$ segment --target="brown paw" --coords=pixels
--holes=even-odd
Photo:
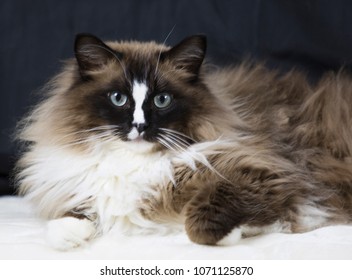
[[[217,242],[223,239],[232,229],[226,226],[226,222],[221,216],[223,215],[218,215],[212,210],[203,208],[198,210],[207,212],[207,214],[198,214],[190,215],[186,220],[185,228],[190,240],[198,244],[213,245],[217,244]]]
[[[210,245],[215,245],[232,231],[233,228],[241,222],[241,217],[234,206],[233,194],[231,191],[232,186],[220,184],[216,184],[215,186],[206,186],[190,201],[187,207],[185,228],[190,240],[196,243]]]

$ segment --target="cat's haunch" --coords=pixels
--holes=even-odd
[[[217,70],[205,63],[206,38],[202,35],[188,37],[175,46],[170,47],[152,42],[104,42],[91,34],[81,34],[76,37],[74,49],[75,58],[67,61],[61,73],[52,79],[44,90],[44,98],[19,125],[17,137],[25,147],[16,167],[16,181],[20,193],[33,202],[41,216],[48,219],[48,241],[53,247],[64,250],[83,245],[113,228],[129,234],[164,234],[184,230],[192,241],[203,244],[233,244],[243,237],[264,232],[303,232],[327,225],[352,222],[352,79],[348,73],[326,74],[317,85],[310,85],[302,73],[292,72],[282,75],[267,69],[262,65],[248,63]]]

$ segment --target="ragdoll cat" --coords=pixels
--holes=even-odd
[[[17,165],[17,181],[20,193],[32,201],[41,216],[49,219],[47,237],[52,246],[63,250],[83,245],[88,241],[115,228],[128,234],[166,233],[185,229],[191,241],[202,244],[233,244],[242,237],[265,232],[303,232],[327,225],[352,222],[352,81],[345,73],[328,74],[316,85],[310,86],[302,74],[291,72],[281,76],[259,65],[246,64],[220,70],[210,67],[203,63],[206,47],[205,36],[191,36],[173,47],[150,43],[128,42],[104,42],[88,33],[76,36],[75,49],[76,59],[69,60],[61,73],[53,79],[45,89],[45,97],[23,122],[17,136],[25,145],[25,150]]]

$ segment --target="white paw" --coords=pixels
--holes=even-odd
[[[96,231],[94,224],[90,221],[86,219],[79,219],[72,217],[63,218],[52,220],[48,222],[46,235],[47,241],[53,248],[64,251],[67,250],[84,245],[88,242],[87,241],[93,237]]]
[[[218,240],[217,245],[224,246],[228,246],[237,244],[241,239],[242,235],[242,230],[239,228],[234,228],[231,232],[219,241]]]

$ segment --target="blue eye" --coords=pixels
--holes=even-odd
[[[119,93],[120,92],[110,92],[109,94],[109,98],[113,105],[118,106],[116,107],[121,107],[125,105],[126,104],[128,99],[127,95]]]
[[[157,94],[154,98],[154,104],[157,108],[162,109],[167,107],[171,104],[172,100],[172,96],[170,94],[166,93],[160,93],[162,94]]]

